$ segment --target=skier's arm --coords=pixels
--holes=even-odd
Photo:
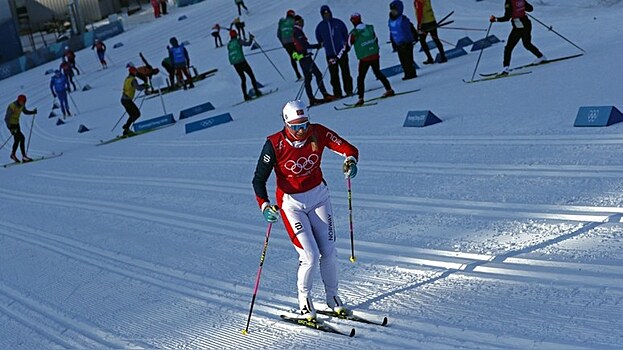
[[[276,161],[275,151],[270,141],[268,139],[264,145],[258,161],[252,182],[256,198],[258,204],[263,210],[270,202],[268,195],[266,184],[275,165]]]
[[[497,22],[504,22],[509,21],[512,17],[512,6],[510,0],[506,0],[505,5],[505,12],[503,17],[499,17],[495,18]]]

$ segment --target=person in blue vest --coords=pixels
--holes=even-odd
[[[181,84],[185,90],[190,87],[191,88],[195,88],[188,68],[190,67],[190,60],[189,55],[186,49],[183,44],[179,44],[177,38],[173,37],[170,40],[171,47],[168,48],[170,60],[172,62],[178,82],[178,84]],[[188,79],[184,81],[184,75]]]
[[[241,80],[241,86],[243,93],[244,100],[247,101],[251,99],[247,92],[245,72],[251,80],[253,88],[255,92],[255,96],[258,97],[262,95],[261,91],[259,90],[257,82],[253,72],[244,55],[242,46],[250,46],[253,41],[254,37],[251,33],[248,41],[243,40],[238,37],[238,33],[232,29],[230,32],[230,40],[227,46],[230,65],[233,65]]]
[[[510,68],[511,55],[514,48],[521,39],[524,47],[533,54],[536,58],[533,64],[540,64],[547,60],[545,56],[541,53],[537,47],[532,44],[531,39],[532,24],[526,13],[533,11],[533,6],[525,0],[505,0],[505,12],[503,17],[490,16],[490,22],[505,22],[510,20],[512,24],[512,29],[507,40],[504,51],[503,68],[499,75],[505,75],[509,74]]]
[[[359,106],[364,105],[365,77],[369,68],[371,68],[375,76],[382,84],[386,91],[381,97],[389,97],[395,94],[388,80],[380,69],[380,60],[378,40],[372,25],[367,25],[362,22],[360,13],[353,13],[349,19],[355,28],[350,33],[346,48],[346,51],[350,50],[350,46],[354,47],[356,55],[359,60],[359,64],[357,82],[358,100],[355,105]]]
[[[343,96],[340,81],[340,69],[343,82],[345,95],[350,97],[353,93],[353,83],[349,67],[349,61],[347,53],[343,51],[348,39],[348,31],[344,21],[334,17],[328,5],[322,5],[320,11],[322,19],[316,27],[315,33],[318,43],[324,47],[333,93],[336,98],[340,98]]]
[[[335,100],[334,96],[329,94],[323,82],[323,77],[312,56],[310,49],[319,49],[321,44],[310,44],[306,36],[303,31],[304,21],[300,15],[296,15],[293,33],[293,40],[295,48],[295,52],[291,55],[298,61],[302,71],[303,71],[305,92],[309,100],[310,105],[312,106]],[[311,85],[312,77],[315,77],[318,88],[323,96],[322,100],[315,98]]]
[[[393,0],[390,4],[390,10],[388,23],[390,34],[390,40],[398,55],[399,60],[404,72],[403,80],[413,79],[417,77],[414,59],[413,56],[413,44],[417,39],[417,32],[413,24],[408,17],[403,14],[404,8],[402,1],[398,0]]]
[[[67,78],[62,74],[60,70],[55,70],[54,74],[50,82],[50,87],[52,94],[54,98],[58,98],[63,115],[63,119],[68,116],[71,116],[69,109],[67,92],[70,90],[69,82]]]
[[[296,60],[292,56],[295,50],[293,39],[294,20],[295,14],[295,10],[289,9],[286,13],[286,17],[280,19],[278,23],[277,36],[283,47],[286,51],[290,58],[290,62],[295,72],[297,79],[297,81],[303,79],[298,69]]]

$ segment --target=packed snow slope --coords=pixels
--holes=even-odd
[[[0,170],[0,349],[80,348],[369,349],[527,349],[614,349],[623,348],[623,123],[601,128],[573,128],[579,106],[615,106],[622,111],[623,2],[590,0],[534,0],[534,16],[548,26],[533,21],[533,41],[549,59],[582,52],[555,33],[559,33],[586,51],[582,57],[528,69],[532,74],[472,84],[462,82],[472,77],[480,51],[418,70],[418,79],[402,81],[399,74],[389,79],[396,92],[419,88],[420,92],[379,101],[377,105],[345,111],[333,110],[352,98],[309,109],[311,119],[334,130],[360,148],[359,174],[352,182],[355,263],[349,263],[350,249],[347,189],[341,170],[342,158],[326,152],[323,171],[332,192],[340,253],[340,288],[343,299],[356,311],[371,318],[390,317],[387,328],[338,320],[331,323],[342,329],[357,327],[354,339],[283,323],[278,315],[296,306],[297,256],[280,222],[273,226],[248,335],[240,334],[245,327],[267,226],[255,201],[250,181],[265,137],[281,128],[280,108],[300,89],[286,55],[275,38],[277,21],[291,7],[306,19],[305,32],[315,43],[313,31],[320,18],[318,1],[247,0],[250,13],[242,18],[285,80],[259,50],[245,51],[260,83],[279,91],[254,101],[233,106],[242,100],[239,80],[223,48],[215,49],[209,28],[217,22],[226,27],[237,14],[232,0],[212,0],[176,10],[155,21],[149,12],[130,17],[126,33],[106,41],[112,66],[103,71],[90,49],[78,51],[79,83],[93,89],[72,93],[71,111],[80,113],[58,126],[50,117],[52,99],[45,70],[58,67],[56,61],[0,82],[2,107],[22,92],[29,96],[28,106],[39,108],[28,147],[31,157],[62,151],[62,157]],[[161,63],[171,36],[187,42],[192,64],[201,72],[217,68],[217,74],[197,83],[195,88],[141,101],[142,121],[163,115],[163,106],[177,118],[180,110],[210,101],[217,109],[154,132],[99,147],[98,143],[121,132],[112,128],[123,112],[119,99],[128,61],[140,64],[139,51],[156,67]],[[454,23],[439,32],[448,50],[464,35],[476,40],[484,37],[490,15],[502,16],[504,1],[434,1],[437,19],[452,11]],[[360,12],[365,23],[373,24],[380,39],[382,68],[399,64],[387,41],[388,1],[328,0],[335,16],[347,22],[352,11]],[[409,110],[430,110],[444,122],[423,128],[402,127]],[[483,50],[477,72],[500,71],[504,42]],[[184,124],[228,112],[234,121],[185,135]],[[514,50],[512,66],[528,63],[535,58],[519,44]],[[510,23],[494,23],[490,33],[505,41]],[[323,285],[317,275],[314,294],[317,307],[323,307]],[[32,117],[23,115],[21,128],[29,137]],[[10,142],[0,152],[3,162],[9,162]],[[322,50],[316,60],[322,72],[327,66]],[[405,2],[405,13],[414,20],[413,4]],[[415,58],[420,66],[425,57],[416,45]],[[380,87],[369,72],[366,87]],[[357,60],[351,52],[351,71],[355,79]],[[2,142],[10,136],[5,128],[1,129]],[[268,187],[272,196],[275,180],[271,176]],[[374,90],[365,97],[379,96],[383,90]],[[78,134],[81,123],[91,130]]]

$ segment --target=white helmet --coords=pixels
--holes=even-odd
[[[306,112],[306,105],[302,101],[298,100],[294,100],[286,103],[287,104],[283,107],[282,114],[283,119],[286,124],[289,124],[300,119],[310,120]]]

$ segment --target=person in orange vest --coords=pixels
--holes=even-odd
[[[440,55],[440,63],[445,63],[447,60],[441,39],[439,39],[437,30],[438,24],[435,17],[433,9],[431,5],[431,0],[414,0],[414,5],[417,23],[417,28],[419,35],[419,41],[428,59],[422,63],[427,64],[433,64],[435,61],[431,55],[430,50],[427,44],[426,39],[430,32],[432,38],[435,43]]]
[[[20,129],[20,124],[19,120],[22,112],[27,115],[35,115],[37,112],[37,107],[30,111],[25,107],[27,99],[25,95],[19,95],[16,100],[10,104],[7,108],[5,116],[5,123],[7,127],[14,139],[14,141],[10,158],[14,161],[19,163],[21,161],[16,157],[16,152],[19,146],[22,154],[22,161],[26,162],[33,160],[27,156],[25,146],[25,137]]]

